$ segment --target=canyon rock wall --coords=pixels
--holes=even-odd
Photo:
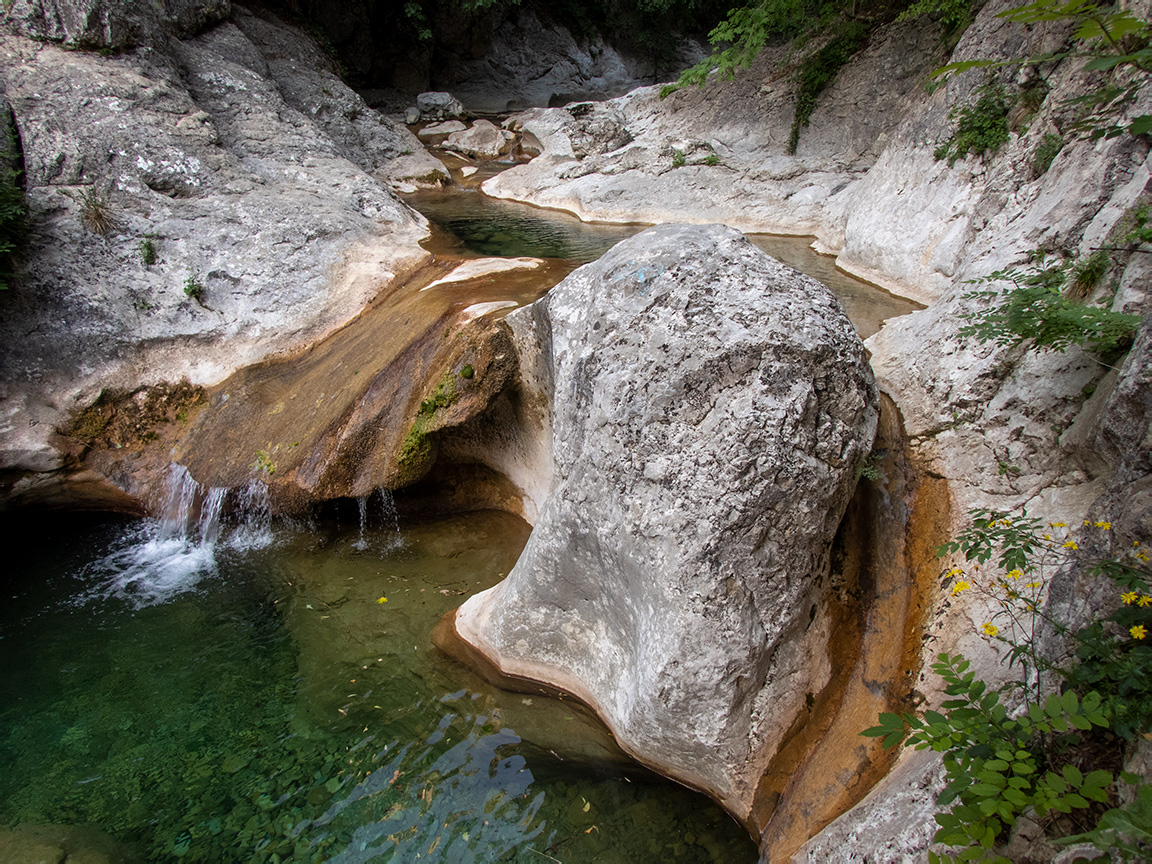
[[[128,388],[187,377],[195,384],[213,384],[243,364],[301,347],[350,320],[376,294],[428,258],[416,243],[428,233],[426,222],[397,200],[389,187],[443,169],[408,131],[371,110],[338,77],[309,39],[276,19],[235,9],[233,19],[181,40],[166,34],[151,44],[111,55],[62,48],[12,32],[35,32],[16,4],[0,37],[0,87],[12,107],[26,174],[30,235],[17,285],[4,295],[0,337],[2,435],[0,465],[15,498],[52,482],[66,459],[52,444],[53,431],[104,388]],[[106,4],[118,14],[136,9],[131,4]]]
[[[762,254],[737,232],[720,226],[666,225],[638,234],[567,278],[536,304],[508,316],[511,329],[536,337],[518,343],[547,364],[552,423],[552,486],[528,545],[506,581],[468,601],[456,615],[457,632],[504,672],[560,686],[594,707],[625,748],[661,771],[712,794],[737,814],[748,814],[758,778],[810,692],[819,691],[828,675],[828,622],[824,613],[831,542],[855,484],[854,470],[871,448],[877,421],[877,397],[859,338],[827,288]]]
[[[1075,56],[1045,64],[1039,71],[1048,89],[1035,90],[1037,77],[1007,69],[995,74],[1014,102],[1008,139],[996,152],[949,162],[933,156],[955,127],[955,110],[975,102],[990,73],[971,70],[926,93],[927,72],[940,61],[931,29],[894,26],[875,35],[820,98],[794,157],[785,152],[793,95],[787,58],[768,51],[732,84],[711,83],[702,91],[677,91],[662,102],[652,87],[606,103],[521,113],[514,122],[541,141],[543,155],[484,184],[493,195],[569,210],[587,221],[723,221],[746,230],[814,234],[817,248],[836,255],[838,266],[930,306],[892,321],[867,342],[879,385],[900,406],[913,460],[948,483],[955,529],[965,524],[971,507],[1027,508],[1031,515],[1076,524],[1087,515],[1114,522],[1129,545],[1152,534],[1146,499],[1147,455],[1131,442],[1146,440],[1146,361],[1143,336],[1113,372],[1101,358],[1076,346],[1057,353],[980,343],[957,334],[983,306],[970,282],[1007,267],[1027,270],[1032,249],[1081,260],[1102,246],[1114,253],[1105,275],[1087,291],[1087,301],[1147,317],[1151,299],[1147,245],[1134,252],[1125,239],[1135,209],[1152,198],[1152,167],[1146,135],[1094,140],[1076,132],[1076,98],[1100,83]],[[890,860],[924,854],[940,763],[915,753],[865,801],[802,850],[802,860]],[[988,3],[960,39],[951,59],[1010,58],[1056,50],[1068,42],[1068,26],[1054,23],[1024,27],[995,17],[1012,2]],[[976,632],[991,610],[966,594],[929,610],[930,652],[963,650],[990,681],[1005,675],[998,653]],[[1126,116],[1152,112],[1152,88],[1143,87]],[[1063,144],[1048,166],[1037,157],[1053,137]],[[924,674],[914,685],[929,696],[937,684]]]

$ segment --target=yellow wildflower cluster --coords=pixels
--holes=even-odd
[[[1152,595],[1142,594],[1133,590],[1130,590],[1121,594],[1121,599],[1125,606],[1135,604],[1141,608],[1152,605]]]
[[[996,636],[999,632],[999,628],[995,625],[989,622],[986,622],[981,629],[983,633],[989,636]]]

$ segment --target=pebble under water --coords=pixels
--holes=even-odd
[[[118,846],[104,853],[108,861],[371,862],[753,862],[756,846],[735,822],[705,797],[649,774],[614,751],[602,728],[577,707],[563,701],[499,691],[438,652],[428,641],[436,621],[470,594],[493,584],[513,565],[528,535],[528,525],[507,514],[486,511],[398,529],[394,513],[371,499],[366,505],[348,501],[344,518],[297,525],[231,525],[163,539],[158,522],[46,522],[9,528],[9,556],[0,623],[0,826],[0,846],[34,825],[95,825]]]

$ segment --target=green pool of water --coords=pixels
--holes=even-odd
[[[438,619],[467,595],[495,583],[512,566],[528,535],[525,523],[503,513],[480,513],[396,529],[393,519],[370,516],[359,528],[353,503],[346,520],[278,527],[260,543],[233,528],[211,544],[186,543],[174,551],[156,540],[156,523],[50,523],[10,528],[0,627],[0,821],[10,837],[32,825],[94,825],[123,845],[108,860],[227,862],[630,862],[753,862],[757,852],[746,834],[711,801],[643,771],[614,752],[601,727],[566,702],[497,691],[436,651],[428,636]]]
[[[597,259],[615,244],[649,227],[641,224],[621,225],[583,222],[571,214],[488,197],[477,190],[451,186],[444,189],[423,191],[407,196],[408,203],[458,240],[463,250],[482,256],[561,258],[584,264]],[[749,240],[766,253],[825,284],[835,294],[861,337],[866,338],[878,331],[885,320],[924,308],[911,300],[897,296],[837,269],[832,256],[821,255],[811,248],[813,237],[749,234]]]
[[[584,222],[569,214],[489,197],[475,189],[448,187],[440,190],[426,190],[406,196],[405,200],[430,220],[459,239],[466,249],[479,256],[558,258],[584,263],[596,260],[618,242],[644,229],[647,225],[619,225]]]

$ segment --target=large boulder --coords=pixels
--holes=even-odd
[[[538,370],[526,386],[526,404],[552,405],[551,489],[524,553],[505,582],[470,599],[455,615],[456,633],[504,673],[558,685],[593,706],[629,752],[665,773],[712,794],[737,814],[747,815],[757,780],[787,728],[828,678],[828,626],[824,611],[830,544],[855,484],[854,469],[870,450],[877,423],[877,395],[863,346],[837,302],[824,286],[764,255],[736,231],[721,226],[662,225],[624,241],[599,260],[578,270],[537,303],[509,315],[524,370]]]
[[[443,143],[442,147],[481,159],[492,159],[509,151],[514,143],[514,134],[496,126],[488,120],[481,119],[476,121],[469,129],[451,133]]]
[[[455,119],[464,116],[465,110],[460,101],[447,92],[427,92],[417,95],[417,107],[423,120],[436,120]]]

